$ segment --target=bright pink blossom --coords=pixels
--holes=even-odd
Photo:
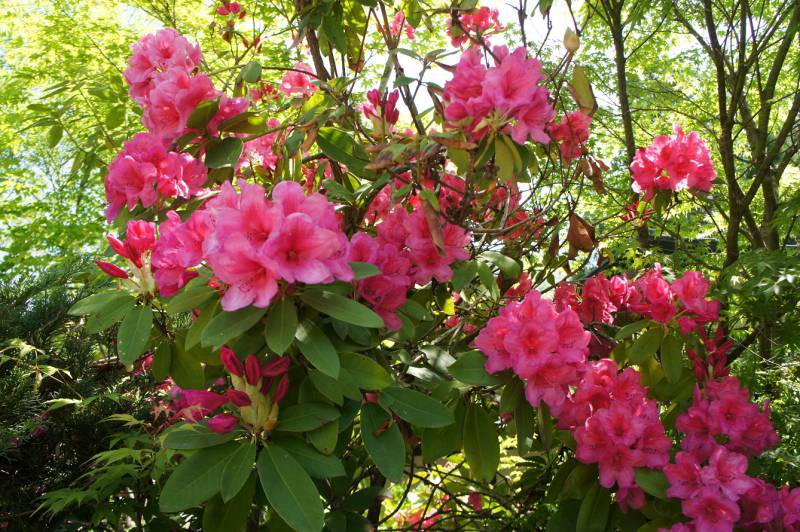
[[[401,30],[404,30],[406,37],[410,40],[415,40],[415,28],[407,21],[403,11],[398,11],[393,18],[389,26],[389,33],[395,38],[399,37]]]
[[[716,175],[707,145],[697,132],[691,132],[686,136],[676,122],[674,126],[675,136],[656,136],[650,146],[638,150],[631,165],[631,171],[634,182],[633,190],[638,193],[644,193],[644,200],[649,200],[657,190],[669,190],[678,191],[685,189],[707,192],[711,190]]]
[[[582,145],[589,139],[589,125],[591,121],[591,117],[581,112],[566,113],[559,124],[551,123],[548,127],[549,134],[554,141],[561,142],[559,148],[562,157],[567,163],[581,156],[582,152]]]
[[[192,76],[183,71],[174,70],[166,73],[159,78],[158,82],[150,92],[148,104],[143,108],[143,122],[150,132],[170,143],[184,133],[189,116],[202,101],[215,99],[218,95],[210,78],[202,73]]]
[[[208,428],[213,432],[220,434],[226,434],[231,432],[238,424],[238,418],[228,413],[220,413],[208,420]]]
[[[307,97],[314,93],[318,88],[312,84],[313,69],[303,63],[297,63],[292,70],[287,70],[283,76],[279,89],[286,95],[290,97]]]
[[[470,34],[475,38],[479,36],[485,39],[485,34],[490,30],[501,31],[503,28],[499,21],[499,11],[483,6],[478,9],[467,12],[463,12],[459,13],[458,24],[454,26],[452,18],[447,20],[447,32],[451,39],[452,46],[458,47],[470,40]]]

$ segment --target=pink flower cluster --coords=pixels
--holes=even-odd
[[[315,79],[312,68],[303,63],[297,63],[292,70],[287,70],[282,79],[279,90],[289,97],[309,97],[318,89],[312,82],[312,76]]]
[[[389,31],[393,38],[399,38],[401,31],[405,31],[406,37],[410,40],[415,40],[415,28],[410,24],[408,22],[403,11],[398,11],[393,18],[389,26]]]
[[[656,136],[650,146],[638,150],[630,167],[633,180],[633,190],[638,193],[644,193],[645,202],[654,196],[655,190],[666,190],[679,191],[687,188],[693,190],[707,192],[711,190],[716,174],[711,159],[709,150],[704,140],[694,131],[686,135],[677,123],[674,126],[675,136]]]
[[[366,117],[372,122],[373,130],[373,135],[379,138],[389,135],[392,131],[399,118],[399,111],[396,107],[399,96],[399,92],[395,89],[384,96],[382,96],[377,89],[373,89],[367,92],[368,101],[361,106],[361,110]]]
[[[126,142],[123,149],[109,165],[105,183],[106,198],[108,203],[105,216],[109,222],[115,219],[122,207],[126,206],[131,212],[139,204],[146,208],[153,206],[161,198],[188,198],[199,193],[207,179],[207,168],[198,160],[188,154],[169,151],[162,139],[150,133],[137,133],[132,140]]]
[[[473,344],[487,356],[486,369],[490,374],[509,369],[526,381],[526,397],[532,405],[539,406],[542,400],[548,405],[553,415],[558,416],[566,404],[570,386],[578,384],[586,359],[590,334],[584,330],[576,313],[570,309],[557,311],[553,303],[542,298],[538,291],[531,290],[521,302],[512,301],[500,311],[497,317],[490,319]]]
[[[444,115],[447,122],[447,127],[464,130],[472,140],[480,140],[492,130],[507,133],[518,143],[522,144],[530,138],[545,145],[551,140],[546,131],[547,124],[554,118],[555,113],[548,100],[550,92],[539,84],[545,79],[539,60],[527,57],[525,48],[519,48],[511,54],[505,46],[494,47],[496,65],[487,69],[482,63],[480,51],[475,48],[465,51],[456,68],[453,78],[446,83],[444,89]]]
[[[280,153],[283,131],[278,130],[245,143],[243,153],[243,158],[254,166],[259,166],[267,170],[275,170],[280,157]],[[276,119],[272,117],[267,124],[268,129],[274,129],[280,126],[280,122]]]
[[[484,6],[472,11],[459,14],[458,25],[454,27],[452,17],[447,20],[447,32],[451,39],[452,46],[458,47],[470,40],[470,34],[475,38],[481,37],[485,41],[485,33],[490,30],[500,31],[504,28],[499,21],[499,11]]]
[[[405,303],[407,293],[415,284],[424,285],[435,279],[440,282],[446,282],[452,278],[451,264],[458,260],[465,260],[470,256],[465,248],[471,240],[465,230],[458,226],[445,222],[441,216],[427,217],[424,209],[417,201],[416,208],[409,214],[401,205],[382,213],[375,238],[363,232],[353,235],[349,260],[355,262],[365,262],[373,264],[381,270],[381,274],[358,281],[357,292],[383,318],[389,330],[399,330],[403,324],[395,311]],[[436,224],[432,231],[431,224]]]
[[[554,299],[558,308],[573,308],[585,324],[596,322],[614,324],[615,313],[622,311],[634,312],[645,318],[661,323],[671,323],[676,317],[682,333],[686,334],[698,330],[702,325],[717,321],[719,315],[720,301],[706,299],[711,286],[700,272],[688,271],[680,278],[670,283],[663,277],[661,268],[659,264],[632,282],[624,276],[615,276],[609,279],[602,274],[586,279],[579,297],[573,285],[563,284],[557,287]]]
[[[562,142],[559,146],[561,156],[567,163],[580,157],[583,153],[582,146],[589,139],[589,125],[591,122],[591,117],[581,112],[574,112],[565,114],[560,123],[552,123],[547,127],[550,135],[553,141]]]
[[[601,485],[610,489],[615,483],[623,490],[620,495],[630,506],[639,507],[644,503],[644,495],[635,483],[635,467],[660,468],[668,463],[672,440],[666,436],[660,420],[657,401],[647,399],[647,390],[641,385],[639,372],[632,368],[627,368],[618,374],[616,363],[609,359],[587,363],[582,379],[571,396],[558,425],[562,428],[572,428],[577,445],[576,458],[585,463],[598,463]]]
[[[185,270],[205,259],[219,281],[228,284],[222,300],[222,308],[230,312],[249,305],[266,308],[278,291],[278,282],[313,284],[352,279],[352,271],[346,260],[349,246],[348,239],[341,229],[332,204],[323,196],[317,193],[306,196],[299,183],[284,181],[274,187],[271,201],[266,198],[264,187],[239,182],[241,193],[237,194],[230,182],[223,183],[219,195],[193,214],[187,222],[181,224],[173,214],[163,229],[154,253],[154,262],[166,272],[155,275],[161,289],[172,294],[193,276]]]

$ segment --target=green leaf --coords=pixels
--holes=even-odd
[[[346,369],[359,388],[366,390],[380,390],[387,387],[392,384],[392,377],[383,367],[373,360],[363,355],[351,353],[342,353],[341,360],[342,367]]]
[[[515,156],[520,157],[514,148],[509,147],[507,142],[504,139],[506,135],[500,135],[495,141],[495,161],[498,170],[497,174],[500,179],[505,182],[511,181],[514,177],[515,173]]]
[[[623,327],[616,333],[615,338],[617,340],[622,340],[626,339],[630,337],[637,332],[645,328],[651,322],[648,320],[640,320],[627,325]]]
[[[382,274],[381,273],[381,270],[373,264],[364,262],[350,262],[349,264],[353,272],[354,276],[354,280],[360,280]]]
[[[604,532],[607,524],[610,508],[610,492],[597,483],[595,483],[584,498],[579,509],[576,527],[576,532]]]
[[[308,432],[308,438],[312,445],[320,452],[329,456],[334,451],[338,442],[339,430],[341,419],[339,423],[329,423],[318,428]]]
[[[147,345],[152,327],[153,318],[152,309],[148,306],[144,306],[135,307],[125,316],[119,329],[118,338],[118,351],[120,360],[124,365],[129,366],[143,353]]]
[[[642,468],[635,468],[635,476],[636,484],[640,487],[647,493],[661,500],[667,500],[668,498],[666,491],[669,486],[669,484],[663,472],[657,470]]]
[[[387,428],[386,424],[392,419],[390,415],[376,404],[368,403],[362,406],[361,415],[361,435],[367,450],[370,456],[379,470],[385,477],[393,482],[401,482],[405,463],[405,444],[401,433],[396,423],[390,423]]]
[[[485,251],[479,256],[495,264],[503,273],[507,277],[511,279],[519,279],[521,268],[517,261],[498,252],[492,251]]]
[[[380,394],[381,405],[389,408],[403,419],[414,425],[427,428],[434,428],[452,425],[455,421],[450,411],[440,402],[433,398],[412,389],[392,386],[383,390]]]
[[[207,427],[203,425],[194,423],[189,423],[169,429],[163,441],[163,446],[168,449],[183,450],[191,450],[216,446],[228,442],[234,437],[233,433],[223,435],[209,431]]]
[[[347,166],[349,170],[362,177],[374,177],[374,172],[367,171],[363,168],[369,161],[369,157],[361,146],[354,141],[350,133],[331,127],[326,127],[319,129],[316,140],[317,144],[325,155],[335,161],[343,164]]]
[[[346,323],[364,327],[379,328],[384,326],[383,320],[373,311],[360,303],[348,298],[329,292],[309,290],[300,295],[302,301],[318,311],[335,318]]]
[[[336,408],[328,404],[311,402],[293,405],[281,410],[280,413],[276,430],[286,432],[304,432],[315,429],[340,417],[340,411]]]
[[[162,382],[169,376],[172,356],[172,346],[169,341],[165,341],[158,345],[155,351],[151,367],[151,371],[154,379],[158,382]]]
[[[326,398],[336,404],[341,406],[343,402],[343,397],[340,384],[337,380],[315,369],[311,369],[309,372],[309,378],[316,389]]]
[[[216,140],[208,143],[206,151],[205,161],[205,165],[209,168],[213,169],[225,167],[234,167],[240,158],[243,148],[243,143],[242,139],[235,137],[228,137],[220,141]]]
[[[48,131],[47,138],[47,144],[50,149],[54,148],[58,145],[61,140],[63,136],[64,131],[62,126],[58,124],[54,124]]]
[[[296,530],[303,532],[319,532],[324,526],[324,516],[322,503],[316,487],[306,472],[287,451],[276,445],[269,445],[260,452],[257,463],[257,468],[262,488],[271,506],[286,523]]]
[[[661,356],[661,363],[666,379],[671,383],[677,383],[680,379],[683,367],[682,360],[682,355],[684,343],[683,339],[677,331],[671,331],[662,341],[660,350]]]
[[[474,478],[487,482],[493,479],[499,465],[500,449],[496,428],[482,407],[474,403],[469,405],[465,418],[463,436],[464,453]]]
[[[174,315],[184,312],[190,311],[201,306],[206,301],[212,297],[215,293],[213,289],[206,285],[200,285],[187,288],[180,293],[170,299],[165,308],[167,314]]]
[[[246,65],[242,68],[241,72],[241,76],[242,80],[248,83],[254,83],[258,82],[261,77],[262,71],[262,66],[258,61],[252,60]]]
[[[170,374],[172,378],[179,387],[186,389],[197,389],[204,388],[206,383],[205,370],[199,361],[187,353],[188,352],[177,342],[173,345],[170,368]]]
[[[202,449],[183,461],[172,473],[162,488],[159,501],[160,510],[167,513],[178,512],[197,506],[209,499],[219,491],[219,479],[230,455],[237,449],[238,445],[234,441],[223,445]]]
[[[284,297],[272,303],[267,316],[265,330],[265,337],[268,347],[274,352],[279,355],[283,355],[294,339],[297,329],[298,320],[295,306],[290,298]]]
[[[657,326],[647,330],[638,337],[631,346],[628,353],[628,358],[635,364],[641,364],[651,356],[655,354],[659,347],[663,336],[663,329]]]
[[[301,352],[312,365],[324,373],[334,378],[338,378],[340,366],[339,357],[333,345],[324,332],[310,321],[307,320],[300,324],[296,332],[295,337],[298,346]]]
[[[244,486],[251,474],[256,457],[256,443],[251,439],[239,443],[239,447],[231,455],[222,473],[220,480],[220,492],[223,502],[227,503],[235,497]]]
[[[200,343],[202,334],[205,328],[212,319],[219,313],[220,305],[220,300],[212,300],[211,302],[203,306],[200,311],[200,315],[195,319],[187,331],[184,346],[187,349],[191,349],[195,346]]]
[[[236,496],[226,503],[218,496],[213,497],[206,507],[203,514],[203,532],[239,532],[245,528],[249,517],[256,486],[256,476],[250,474]]]
[[[598,107],[589,79],[584,68],[580,66],[574,66],[572,78],[568,85],[568,89],[574,100],[582,113],[592,116]]]
[[[128,293],[120,290],[112,290],[114,291],[103,292],[91,295],[75,303],[68,311],[69,315],[77,316],[90,314],[112,303],[116,304],[123,299],[134,299]]]
[[[219,107],[219,98],[211,100],[206,100],[197,105],[190,115],[187,120],[187,127],[194,129],[204,129],[217,112]]]
[[[460,354],[454,363],[447,367],[447,371],[456,379],[466,384],[478,386],[489,386],[502,384],[502,380],[486,372],[485,367],[486,358],[479,350],[471,350]]]
[[[266,308],[247,307],[231,312],[222,312],[214,317],[203,330],[201,337],[201,343],[205,346],[209,346],[216,349],[220,347],[228,341],[246,332],[257,323],[263,317],[266,312]]]
[[[344,53],[347,53],[347,41],[342,22],[342,18],[341,7],[337,10],[333,10],[322,19],[322,29],[337,51]]]
[[[86,322],[86,330],[91,333],[95,334],[105,330],[119,322],[130,312],[131,312],[136,304],[136,299],[125,292],[120,294],[124,297],[117,298],[94,310],[88,316]]]
[[[514,419],[513,419],[517,434],[517,446],[519,456],[525,456],[530,452],[534,438],[534,426],[535,422],[534,415],[534,411],[528,401],[523,399],[518,403],[514,413]]]
[[[345,475],[346,473],[341,461],[338,457],[320,453],[301,440],[296,438],[280,438],[275,440],[275,444],[288,451],[307,472],[312,478],[331,478]]]
[[[218,131],[237,133],[243,133],[252,135],[264,133],[268,130],[266,118],[264,116],[254,112],[245,112],[226,120],[219,124]]]
[[[456,292],[459,292],[473,280],[477,274],[478,270],[478,265],[473,259],[468,261],[461,262],[453,268],[454,273],[451,281],[453,288]]]

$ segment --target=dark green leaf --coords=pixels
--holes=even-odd
[[[318,311],[344,322],[358,326],[376,328],[384,327],[384,321],[375,312],[363,305],[349,298],[345,297],[329,292],[310,290],[301,295],[302,301]]]
[[[295,337],[298,346],[301,352],[311,364],[324,373],[334,378],[338,378],[340,367],[339,357],[333,345],[324,332],[310,321],[305,321],[298,326]]]
[[[677,331],[671,331],[662,341],[660,350],[661,358],[661,363],[665,376],[670,383],[677,383],[680,379],[683,367],[683,359],[682,354],[683,350],[684,340]]]
[[[463,438],[464,452],[467,462],[474,478],[487,482],[493,479],[499,465],[500,449],[496,428],[483,408],[479,405],[473,403],[468,407],[464,424]]]
[[[218,496],[214,496],[206,507],[203,514],[203,532],[241,532],[245,527],[249,517],[256,486],[256,476],[250,474],[244,485],[233,499],[226,503]]]
[[[275,444],[288,451],[307,472],[312,478],[328,478],[342,476],[346,474],[341,461],[338,457],[323,454],[317,451],[301,440],[296,438],[281,438],[275,440]]]
[[[381,270],[376,266],[370,263],[362,262],[350,262],[349,265],[350,265],[354,275],[354,280],[360,280],[382,274],[381,273]]]
[[[197,105],[190,115],[187,120],[187,127],[194,129],[204,129],[217,112],[219,105],[219,98],[211,100],[206,100]]]
[[[396,423],[390,423],[387,428],[387,422],[391,422],[391,416],[376,404],[368,403],[362,406],[361,415],[361,435],[370,456],[382,474],[393,482],[401,482],[405,460],[405,444],[401,433]]]
[[[166,312],[171,315],[179,314],[180,313],[190,311],[198,307],[214,295],[215,291],[207,285],[188,287],[178,294],[169,300],[165,308]]]
[[[339,418],[340,414],[338,409],[330,405],[321,403],[308,402],[300,404],[293,405],[281,410],[276,430],[286,432],[304,432],[315,429],[323,425]]]
[[[298,320],[296,310],[294,304],[290,298],[284,297],[272,303],[270,307],[266,322],[265,331],[265,337],[267,344],[272,351],[279,355],[283,355],[294,339],[297,329]]]
[[[519,263],[513,259],[495,251],[486,251],[479,256],[495,264],[506,277],[515,280],[519,278],[521,270]]]
[[[309,372],[309,378],[316,389],[326,398],[338,405],[342,405],[343,401],[343,397],[340,384],[337,380],[319,371],[312,368]]]
[[[163,487],[160,495],[159,504],[161,511],[169,513],[182,511],[199,505],[210,498],[219,491],[219,480],[225,465],[232,452],[236,450],[238,446],[234,441],[229,443],[200,450],[182,462],[172,473]]]
[[[502,384],[502,380],[486,372],[485,367],[486,357],[479,351],[475,350],[472,350],[459,354],[455,362],[446,369],[454,378],[466,384],[481,386],[489,386]]]
[[[251,439],[245,441],[239,442],[239,447],[233,452],[224,468],[220,481],[220,492],[223,502],[227,503],[237,495],[251,476],[256,457],[256,443]]]
[[[349,170],[363,177],[374,177],[374,173],[369,171],[364,170],[364,166],[369,162],[369,158],[363,148],[355,142],[350,134],[344,131],[335,128],[327,127],[319,130],[316,141],[318,145],[325,155],[335,161],[343,164],[347,166]]]
[[[661,500],[667,500],[668,497],[666,493],[669,484],[663,472],[657,470],[641,468],[636,468],[635,473],[636,484],[640,487],[647,493]]]
[[[226,435],[221,435],[210,431],[203,425],[195,423],[182,425],[169,429],[164,439],[163,444],[165,448],[179,450],[192,450],[220,445],[229,441],[234,437],[233,433]]]
[[[341,360],[342,367],[347,369],[349,375],[361,389],[368,390],[380,390],[392,384],[392,379],[389,373],[383,367],[373,360],[363,355],[351,353],[342,353]]]
[[[153,317],[152,310],[149,306],[143,305],[138,307],[134,307],[125,317],[120,326],[118,336],[118,350],[120,361],[127,366],[132,365],[144,351],[149,339],[152,327]]]
[[[630,337],[637,332],[645,328],[650,322],[649,320],[640,320],[624,326],[616,333],[615,338],[617,340],[622,340],[626,339]]]
[[[630,361],[635,364],[639,364],[643,362],[649,357],[655,354],[659,347],[663,336],[663,329],[657,326],[649,329],[642,333],[634,342],[631,346],[628,353]]]
[[[412,389],[392,386],[381,391],[380,398],[382,405],[389,408],[403,419],[414,425],[421,427],[434,428],[452,425],[455,421],[449,410],[441,403],[435,399]]]
[[[319,532],[324,526],[324,518],[323,507],[316,487],[305,471],[287,451],[276,445],[270,445],[261,450],[258,458],[257,467],[262,488],[271,506],[288,525],[301,532]]]
[[[231,312],[223,312],[215,316],[204,329],[201,335],[201,341],[204,346],[209,346],[216,349],[220,347],[228,341],[246,332],[257,323],[266,314],[266,309],[254,307],[247,307]]]
[[[586,495],[581,504],[578,514],[576,526],[576,532],[604,532],[607,524],[610,507],[610,492],[596,482]]]
[[[243,148],[243,140],[235,137],[228,137],[220,141],[209,142],[206,149],[205,163],[207,167],[213,169],[225,167],[235,167],[241,155]]]

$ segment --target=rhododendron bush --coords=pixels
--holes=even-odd
[[[626,185],[612,229],[596,223],[582,196],[589,187],[602,198],[608,166],[595,151],[592,130],[598,107],[575,32],[568,31],[558,62],[542,60],[535,47],[516,44],[494,10],[467,2],[433,18],[430,25],[446,25],[451,48],[420,55],[405,47],[423,31],[419,3],[404,3],[405,12],[377,1],[307,4],[291,43],[300,58],[280,65],[259,61],[260,38],[241,29],[249,6],[230,1],[215,8],[227,41],[241,43],[245,54],[231,58],[232,83],[220,84],[192,38],[166,27],[134,43],[124,76],[130,97],[140,109],[142,127],[108,164],[105,187],[109,253],[95,262],[113,287],[78,302],[70,312],[107,329],[118,324],[116,354],[126,367],[146,368],[160,385],[154,433],[165,471],[151,478],[158,488],[157,512],[212,530],[236,530],[268,523],[270,530],[481,529],[503,521],[507,529],[600,530],[800,530],[800,490],[762,480],[752,462],[779,442],[767,403],[757,403],[727,365],[731,343],[714,280],[699,270],[657,264],[640,270],[606,262],[604,239],[612,232],[635,232],[672,216],[675,204],[710,193],[717,175],[707,139],[677,124],[637,151],[625,173]],[[400,54],[423,65],[416,79],[402,68]],[[382,43],[377,58],[363,53],[368,33]],[[373,87],[362,74],[373,62],[383,73]],[[424,76],[434,66],[443,77],[441,84]],[[422,489],[428,502],[408,495]]]

